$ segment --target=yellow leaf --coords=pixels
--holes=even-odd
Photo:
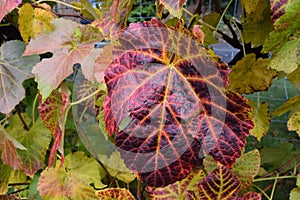
[[[34,11],[32,6],[28,3],[26,3],[20,8],[19,13],[19,20],[18,18],[19,29],[22,37],[25,43],[28,43],[29,39],[32,37],[32,33],[31,29],[34,16],[33,11]]]

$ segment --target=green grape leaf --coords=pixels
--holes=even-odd
[[[0,22],[1,22],[5,15],[10,12],[14,9],[21,3],[22,3],[22,0],[4,0],[0,1]]]
[[[1,165],[0,166],[0,194],[4,194],[6,193],[8,189],[9,179],[11,175],[12,171],[13,173],[13,168],[7,165],[4,165],[0,160]]]
[[[300,74],[300,67],[298,67],[297,70],[296,70],[293,72],[287,75],[288,80],[292,82],[298,90],[299,92],[300,90],[300,78],[299,80]]]
[[[268,36],[269,32],[271,32],[273,28],[270,16],[270,10],[269,1],[262,0],[258,0],[252,1],[241,0],[242,7],[243,7],[245,12],[244,12],[242,20],[243,28],[242,33],[244,38],[244,42],[246,43],[250,43],[253,48],[261,46],[264,42]]]
[[[63,161],[64,155],[64,147],[63,147],[66,115],[67,115],[70,107],[70,105],[68,104],[70,92],[67,88],[62,86],[59,91],[57,90],[53,90],[51,94],[45,101],[46,102],[42,102],[42,98],[40,98],[40,103],[38,108],[40,115],[41,120],[42,120],[45,125],[51,132],[53,136],[54,140],[54,142],[50,153],[48,165],[51,166],[53,159],[54,159],[55,151],[58,150],[61,155]]]
[[[25,49],[25,43],[18,41],[10,41],[3,44],[0,48],[0,102],[1,106],[0,108],[0,112],[7,114],[9,114],[14,108],[25,96],[25,92],[22,83],[25,80],[33,77],[33,74],[31,72],[32,68],[35,64],[39,62],[39,56],[35,55],[29,56],[21,56]]]
[[[232,169],[232,173],[239,179],[240,183],[240,189],[245,189],[249,187],[252,183],[254,179],[254,178],[258,173],[260,166],[260,155],[258,150],[252,150],[252,151],[245,153],[247,154],[241,154],[243,155],[239,158],[237,160],[233,166]]]
[[[210,173],[217,167],[217,163],[212,156],[208,155],[206,156],[205,157],[203,161],[203,165],[206,173]]]
[[[300,138],[300,111],[296,111],[298,112],[295,112],[289,117],[287,125],[288,129],[288,130],[292,131],[296,131],[298,134]]]
[[[282,105],[272,112],[272,116],[280,116],[294,109],[298,109],[299,108],[300,110],[300,95],[296,96],[295,96],[289,99]]]
[[[159,2],[174,16],[180,18],[182,15],[182,7],[185,5],[187,0],[160,0]]]
[[[259,105],[256,105],[256,103],[251,101],[249,102],[252,108],[252,112],[254,119],[254,127],[251,131],[250,129],[250,135],[252,135],[257,138],[258,141],[261,141],[261,138],[268,132],[270,125],[270,118],[269,107],[267,103],[259,103]]]
[[[97,191],[96,194],[101,200],[125,200],[123,199],[130,200],[135,200],[135,197],[127,190],[123,188],[108,188],[106,189]]]
[[[57,88],[62,81],[73,73],[73,65],[77,63],[81,64],[82,71],[85,77],[90,81],[94,81],[94,66],[96,58],[102,53],[102,49],[95,49],[94,46],[95,42],[102,41],[103,37],[99,30],[89,25],[84,26],[72,21],[61,18],[59,19],[53,19],[52,24],[55,31],[44,33],[39,35],[29,42],[23,55],[40,54],[52,51],[53,55],[51,58],[45,58],[33,68],[33,72],[35,75],[35,79],[37,83],[44,101],[51,93],[53,89]],[[80,38],[78,38],[76,32],[80,31]]]
[[[270,60],[269,67],[278,71],[282,71],[288,74],[291,73],[297,69],[300,64],[300,38],[289,41],[282,45],[277,50],[276,54],[272,56],[272,59]]]
[[[300,1],[290,1],[285,8],[285,14],[283,14],[279,19],[278,18],[274,24],[274,30],[270,33],[263,46],[262,52],[267,53],[271,51],[275,53],[278,48],[286,43],[286,42],[291,41],[296,38],[297,40],[297,35],[299,35],[300,20],[299,16],[300,10]]]
[[[199,195],[198,199],[220,200],[222,200],[233,199],[237,197],[237,194],[240,188],[240,183],[238,179],[236,177],[230,170],[225,167],[221,165],[218,165],[216,169],[210,173],[200,182],[199,183],[198,188],[199,186]]]
[[[155,188],[148,186],[146,190],[149,196],[152,200],[161,200],[165,199],[174,200],[183,200],[187,199],[187,191],[191,192],[192,191],[194,195],[198,196],[199,191],[198,190],[198,184],[205,176],[204,172],[201,170],[197,170],[199,171],[193,171],[185,178],[180,181],[178,181],[165,187],[161,187]]]
[[[15,116],[12,121],[10,125],[6,130],[8,134],[17,139],[27,150],[16,150],[22,162],[24,173],[29,176],[33,176],[36,172],[44,166],[44,162],[45,156],[51,140],[51,134],[49,130],[43,125],[42,121],[38,119],[28,131],[23,128],[22,122],[18,116]],[[29,118],[26,114],[22,115],[24,120],[28,121]]]
[[[208,45],[218,43],[213,33],[212,29],[207,26],[208,25],[203,24],[202,27],[202,29],[205,34],[204,42],[204,46],[206,46],[207,48]],[[203,17],[203,21],[204,21],[208,24],[214,27],[216,27],[221,16],[219,13],[215,12],[211,12]]]
[[[254,53],[246,55],[243,59],[237,62],[232,68],[232,70],[229,76],[230,83],[229,88],[230,89],[237,92],[247,94],[257,91],[267,90],[271,84],[273,79],[277,74],[275,70],[271,69],[268,69],[268,64],[269,60],[260,58],[256,60],[256,57]]]
[[[26,3],[20,8],[19,12],[19,16],[18,20],[19,28],[21,35],[25,43],[28,43],[30,39],[32,39],[37,35],[43,32],[48,31],[52,31],[53,29],[52,25],[51,24],[51,20],[52,20],[57,17],[51,10],[51,7],[47,4],[40,4],[38,8],[33,8],[30,3]]]
[[[300,198],[300,188],[296,188],[292,189],[290,193],[290,197],[289,200],[299,200]]]
[[[43,200],[44,199],[69,199],[69,198],[78,200],[93,199],[98,199],[95,193],[95,189],[89,185],[94,183],[95,187],[102,188],[106,186],[100,181],[101,179],[99,171],[99,165],[95,159],[86,157],[83,152],[76,152],[75,154],[71,154],[67,155],[65,159],[65,163],[61,166],[61,162],[59,159],[56,163],[56,168],[47,168],[42,172],[38,182],[38,189]]]

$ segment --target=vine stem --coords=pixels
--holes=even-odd
[[[18,106],[16,106],[16,111],[23,125],[23,128],[28,131],[29,131],[29,128],[23,118],[20,111]]]
[[[261,189],[261,188],[254,184],[252,184],[252,186],[259,190],[268,200],[272,200],[270,198],[266,193],[266,192]]]
[[[32,125],[34,125],[35,121],[35,109],[38,97],[38,93],[35,98],[33,103],[32,114]]]
[[[254,182],[257,182],[270,180],[279,179],[286,179],[297,178],[297,176],[293,175],[289,176],[285,176],[271,177],[262,178],[254,179],[253,183]]]
[[[89,95],[77,101],[70,103],[71,106],[73,106],[81,103],[87,100],[95,95],[101,91],[101,89],[99,89]]]
[[[277,183],[279,175],[280,174],[276,173],[276,177],[274,181],[271,193],[270,199],[273,199],[273,197]]]
[[[245,44],[244,41],[242,33],[235,21],[236,20],[232,20],[230,21],[234,24],[238,31],[241,39],[242,47],[244,56],[246,56]]]
[[[217,29],[209,24],[205,22],[201,19],[200,19],[197,21],[204,25],[215,31],[217,31]],[[185,8],[182,8],[184,12],[188,14],[188,15],[192,17],[194,15],[192,13]]]
[[[234,0],[230,0],[230,1],[227,5],[222,14],[219,21],[218,22],[217,26],[216,27],[217,31],[219,27],[221,22],[229,7],[233,1]]]
[[[42,2],[53,2],[61,4],[74,9],[77,10],[81,10],[81,8],[71,5],[62,1],[56,0],[40,0],[35,2],[38,4],[40,4]]]

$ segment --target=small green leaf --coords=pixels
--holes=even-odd
[[[205,34],[204,42],[204,46],[206,46],[207,48],[208,45],[217,43],[217,39],[216,41],[215,37],[213,33],[213,30],[204,24],[202,25],[202,29]],[[216,27],[221,16],[219,13],[215,12],[211,12],[210,14],[206,15],[203,17],[203,21],[204,21],[208,24],[214,27]]]
[[[4,165],[1,161],[0,170],[0,194],[5,194],[7,192],[8,188],[9,179],[11,175],[12,171],[13,173],[13,168],[7,165]]]
[[[268,64],[269,60],[260,58],[256,60],[256,57],[254,53],[246,55],[243,59],[239,61],[232,67],[232,71],[229,75],[230,82],[229,89],[233,90],[240,93],[247,94],[257,91],[263,91],[268,89],[271,84],[273,79],[277,75],[276,71],[268,68]]]
[[[298,67],[297,70],[296,70],[293,72],[287,75],[288,80],[292,82],[298,90],[300,93],[300,78],[299,80],[300,74],[300,67]]]
[[[96,192],[96,195],[102,200],[135,200],[134,196],[127,190],[123,188],[107,188],[109,189],[100,190]]]
[[[250,129],[250,134],[256,137],[259,142],[263,136],[268,132],[270,124],[270,118],[269,107],[267,103],[259,103],[258,108],[255,102],[249,101],[251,102],[249,102],[252,108],[252,113],[254,117],[254,127],[251,131]]]

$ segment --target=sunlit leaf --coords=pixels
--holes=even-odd
[[[38,189],[43,199],[76,199],[80,200],[91,199],[98,199],[95,194],[95,189],[89,185],[93,183],[96,187],[102,188],[106,186],[100,182],[101,178],[99,172],[99,166],[95,159],[86,157],[82,152],[77,152],[77,153],[66,156],[66,160],[64,164],[60,168],[61,162],[58,160],[55,168],[46,168],[41,174],[38,184]]]
[[[159,1],[172,15],[180,18],[182,15],[182,8],[186,3],[187,0],[161,0]]]
[[[27,176],[33,176],[36,172],[44,166],[45,155],[50,143],[51,138],[51,134],[49,130],[44,126],[41,120],[37,120],[32,127],[28,131],[24,129],[21,121],[18,116],[15,116],[10,126],[6,130],[10,135],[18,140],[27,149],[22,151],[17,150],[19,156],[23,164],[23,169]],[[22,117],[27,121],[28,117],[25,115]]]
[[[250,129],[250,134],[256,137],[259,142],[263,136],[268,132],[270,124],[270,118],[269,107],[267,103],[259,103],[258,105],[254,102],[250,102],[250,104],[252,108],[252,112],[254,119],[254,127],[251,131]]]
[[[300,64],[299,51],[300,53],[300,37],[299,39],[295,39],[287,42],[280,47],[270,61],[270,62],[269,66],[274,69],[278,71],[282,71],[288,74],[296,70]]]
[[[294,96],[289,99],[282,105],[272,112],[272,115],[275,116],[280,116],[294,109],[297,109],[299,107],[300,110],[300,96]]]
[[[288,130],[292,131],[296,131],[298,134],[300,138],[300,111],[298,111],[294,113],[289,117],[287,125],[288,129]]]
[[[17,7],[22,1],[23,0],[4,0],[0,1],[0,22],[1,22],[5,15]]]
[[[295,188],[291,190],[290,195],[290,196],[289,200],[296,200],[300,199],[300,188]]]
[[[232,169],[232,173],[239,179],[240,183],[240,189],[244,189],[249,187],[252,183],[259,170],[260,166],[260,155],[258,150],[253,150],[244,154],[239,158],[237,160],[233,166]]]
[[[41,7],[33,8],[30,3],[25,3],[21,8],[19,11],[19,17],[18,19],[19,29],[24,42],[28,43],[30,39],[34,38],[37,35],[45,31],[51,31],[54,29],[53,28],[50,22],[57,17],[51,11],[51,7],[47,4],[42,4],[38,5]]]
[[[54,30],[53,32],[40,34],[32,40],[30,42],[25,51],[24,55],[39,54],[49,52],[53,52],[53,57],[44,59],[33,68],[33,72],[35,75],[35,79],[38,83],[38,87],[44,100],[50,95],[53,89],[57,88],[59,84],[73,72],[73,65],[77,63],[81,64],[82,71],[84,75],[88,80],[93,81],[94,79],[94,69],[95,59],[99,56],[103,49],[94,49],[95,42],[100,42],[103,38],[99,30],[88,25],[84,26],[72,21],[61,18],[59,19],[54,19],[52,23]]]
[[[204,179],[204,180],[199,183],[199,195],[198,199],[220,200],[232,199],[236,198],[240,187],[240,183],[239,181],[231,171],[225,167],[219,165],[215,170],[207,175]]]
[[[269,60],[260,58],[256,60],[256,56],[253,52],[252,54],[247,54],[243,59],[239,61],[232,67],[232,71],[229,75],[230,83],[229,88],[237,92],[244,94],[248,94],[257,91],[263,91],[268,89],[272,82],[273,78],[277,75],[276,71],[268,68]]]
[[[134,196],[127,190],[123,188],[108,188],[106,189],[97,191],[96,194],[101,200],[124,200],[122,199],[131,200],[135,200]]]
[[[187,199],[187,191],[191,192],[192,191],[197,197],[198,195],[198,184],[205,176],[204,172],[201,170],[197,170],[199,171],[192,171],[187,177],[180,181],[178,181],[165,187],[153,188],[148,186],[146,189],[149,196],[152,200],[161,200],[165,199],[174,200],[183,200]]]
[[[0,108],[0,112],[7,114],[9,114],[14,108],[25,96],[25,92],[21,82],[32,77],[34,76],[31,72],[32,68],[39,60],[39,56],[35,55],[31,56],[27,56],[21,57],[21,56],[25,49],[25,43],[18,41],[10,41],[0,46],[0,103],[1,107]]]
[[[38,108],[40,115],[41,120],[42,120],[45,125],[52,133],[53,139],[54,137],[54,142],[51,151],[48,164],[50,166],[52,163],[56,150],[58,150],[62,157],[63,159],[64,155],[64,147],[63,149],[65,122],[66,116],[69,109],[69,107],[68,103],[69,99],[70,91],[67,90],[63,91],[53,90],[53,91],[49,97],[44,101],[46,102],[42,102],[42,98],[40,98],[40,104]]]
[[[115,142],[127,166],[132,170],[139,173],[140,178],[151,186],[161,187],[185,178],[194,167],[200,164],[202,159],[198,155],[201,147],[216,160],[227,166],[231,166],[236,158],[240,156],[241,150],[245,145],[245,138],[253,124],[249,113],[251,109],[244,98],[234,93],[225,91],[228,81],[226,65],[220,63],[196,41],[178,31],[172,31],[160,22],[154,19],[150,22],[132,24],[119,35],[114,49],[115,55],[119,55],[105,72],[105,78],[108,88],[108,94],[105,99],[104,105],[106,126],[109,135],[117,133]],[[130,118],[126,126],[119,130],[121,124]]]
[[[253,1],[241,0],[241,3],[244,10],[242,20],[243,27],[242,32],[244,38],[244,42],[247,43],[251,43],[252,48],[253,47],[257,47],[262,45],[270,32],[272,31],[272,24],[270,16],[270,10],[269,1],[263,0],[257,0]]]

